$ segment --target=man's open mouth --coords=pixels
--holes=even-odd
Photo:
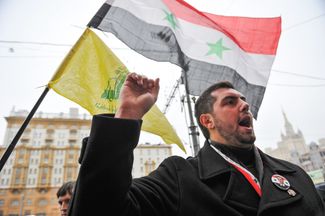
[[[238,124],[240,125],[238,126],[250,128],[252,125],[251,117],[250,116],[246,116],[240,119]]]

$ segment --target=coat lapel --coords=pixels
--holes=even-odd
[[[229,164],[221,157],[210,147],[208,142],[205,142],[205,143],[204,147],[200,150],[197,157],[198,159],[198,163],[199,175],[200,179],[205,180],[209,179],[222,174],[227,173],[231,171],[231,168]]]
[[[262,212],[275,207],[279,207],[290,204],[296,202],[301,199],[302,199],[303,195],[298,191],[294,184],[294,181],[290,181],[290,179],[294,178],[296,171],[287,166],[279,161],[272,158],[266,155],[260,151],[260,154],[262,158],[264,166],[264,175],[262,185],[262,196],[260,202],[259,214]],[[278,174],[281,175],[287,179],[291,185],[290,188],[294,193],[289,194],[287,190],[282,190],[273,183],[271,179],[274,174]]]
[[[210,147],[207,141],[204,146],[198,154],[198,163],[199,175],[203,182],[209,183],[210,188],[222,188],[226,189],[221,193],[216,190],[217,195],[226,203],[238,209],[250,212],[256,212],[259,200],[259,198],[255,191],[242,174],[241,174],[231,165],[226,161]]]

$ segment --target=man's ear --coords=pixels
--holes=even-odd
[[[201,114],[200,118],[199,119],[201,124],[208,129],[213,129],[215,127],[213,119],[211,114],[207,113],[205,114]]]

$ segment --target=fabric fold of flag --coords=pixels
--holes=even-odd
[[[53,89],[57,93],[73,101],[89,111],[92,115],[106,113],[115,113],[117,109],[119,94],[128,73],[127,69],[123,64],[106,45],[94,32],[87,28],[83,34],[70,51],[63,61],[51,80],[48,84],[49,88]],[[171,125],[163,114],[155,104],[143,118],[142,130],[158,135],[168,144],[176,144],[185,152],[184,146]]]
[[[103,31],[112,33],[132,49],[148,58],[158,61],[166,61],[180,66],[187,75],[189,94],[198,95],[210,85],[218,81],[227,80],[233,83],[236,89],[244,93],[251,106],[255,119],[262,101],[278,45],[281,32],[281,18],[257,18],[221,16],[199,11],[182,0],[107,0],[92,19],[88,25]]]

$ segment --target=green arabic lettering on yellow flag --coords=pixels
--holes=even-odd
[[[117,109],[119,94],[128,73],[127,69],[123,64],[106,45],[94,32],[87,28],[65,58],[49,83],[48,86],[59,94],[75,102],[87,110],[93,115],[104,113],[115,113]],[[168,144],[177,144],[185,153],[185,148],[175,131],[166,118],[155,104],[150,111],[143,118],[142,130],[158,135]]]

